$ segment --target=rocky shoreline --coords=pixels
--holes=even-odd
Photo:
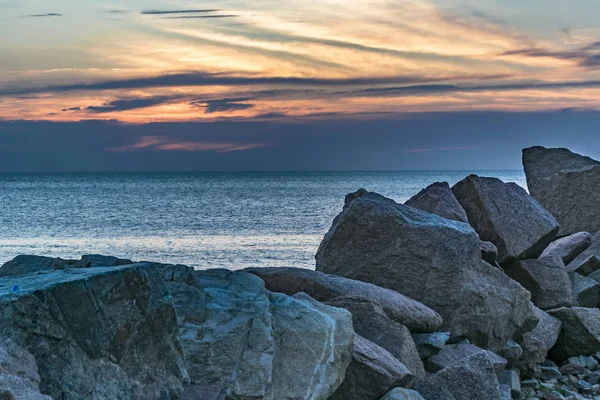
[[[517,185],[473,175],[451,187],[446,183],[432,184],[403,205],[362,189],[349,195],[316,254],[316,271],[292,268],[250,268],[242,271],[196,270],[186,266],[134,261],[99,255],[83,256],[79,261],[21,255],[0,267],[0,399],[38,399],[361,400],[600,399],[600,162],[560,149],[536,147],[524,150],[524,166],[531,195]]]

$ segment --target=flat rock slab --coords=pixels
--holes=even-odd
[[[507,366],[507,361],[503,358],[494,353],[482,349],[470,344],[454,344],[445,346],[438,354],[426,360],[425,364],[427,371],[433,373],[438,372],[447,367],[457,362],[480,352],[486,352],[495,370],[499,373]]]
[[[468,223],[467,214],[456,198],[447,182],[438,182],[429,186],[407,201],[405,205],[438,215],[444,218],[461,222]]]
[[[482,261],[478,235],[469,225],[447,219],[400,204],[374,193],[359,192],[348,196],[352,200],[346,203],[341,214],[337,216],[331,228],[324,238],[316,256],[318,271],[370,283],[396,291],[422,303],[439,313],[443,318],[442,330],[451,332],[453,337],[468,338],[480,347],[498,350],[518,331],[528,331],[538,323],[529,306],[530,293],[509,278],[501,270]],[[400,322],[414,332],[408,324]]]
[[[494,365],[486,352],[480,351],[449,366],[423,381],[417,383],[414,388],[425,400],[480,400],[484,399],[489,400],[500,400],[500,389]]]
[[[322,302],[326,302],[338,297],[350,297],[366,300],[378,304],[389,318],[405,326],[412,332],[430,332],[439,329],[443,323],[440,315],[430,308],[410,298],[392,290],[386,289],[369,283],[332,275],[328,275],[321,272],[297,268],[249,268],[244,271],[258,276],[264,281],[267,289],[274,292],[290,295],[303,292],[315,299]]]
[[[569,264],[571,262],[591,245],[592,241],[592,235],[587,232],[580,232],[556,240],[553,242],[545,249],[540,258],[549,257],[560,257],[565,265]]]
[[[572,306],[573,300],[572,285],[561,258],[556,256],[530,260],[514,261],[503,265],[504,272],[514,280],[518,282],[531,293],[532,302],[538,307],[545,310]]]
[[[56,398],[84,398],[92,396],[96,399],[128,398],[133,399],[159,398],[165,396],[175,397],[181,393],[184,383],[188,378],[182,349],[178,336],[177,316],[159,272],[144,265],[134,265],[129,267],[111,268],[77,269],[43,272],[28,276],[0,278],[0,332],[31,353],[38,364],[41,392]]]
[[[410,386],[414,382],[415,377],[404,364],[399,361],[383,348],[357,335],[355,337],[353,358],[348,368],[344,382],[340,387],[328,400],[378,400],[394,388]]]
[[[516,259],[537,258],[543,251],[556,237],[559,227],[555,218],[521,187],[513,183],[505,183],[496,178],[488,178],[471,175],[456,184],[452,189],[456,197],[467,213],[470,223],[483,241],[491,241],[498,249],[498,262],[502,263]]]
[[[571,357],[583,355],[590,355],[594,354],[600,350],[600,309],[594,308],[560,308],[560,309],[549,311],[549,314],[562,322],[562,328],[557,342],[550,352],[551,358],[557,362],[561,362]]]

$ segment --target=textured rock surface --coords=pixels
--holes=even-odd
[[[436,310],[443,318],[443,327],[455,337],[467,337],[481,347],[499,350],[517,331],[529,331],[538,323],[529,306],[529,293],[499,270],[481,260],[479,238],[470,226],[402,205],[374,193],[364,193],[346,205],[323,240],[316,257],[318,270],[328,273],[364,281],[402,293]]]
[[[425,380],[418,383],[414,389],[420,393],[425,400],[480,400],[484,399],[489,400],[500,400],[500,389],[494,366],[487,353],[482,351],[456,362]]]
[[[567,235],[582,231],[593,232],[600,230],[600,193],[597,189],[600,185],[600,162],[574,153],[566,149],[549,149],[537,146],[523,150],[523,163],[530,193],[549,211],[556,217],[561,226],[560,235]]]
[[[523,350],[519,343],[512,339],[510,339],[506,344],[504,348],[496,353],[507,361],[507,367],[512,368],[516,366],[522,358],[523,354]]]
[[[117,257],[94,254],[95,255],[84,255],[79,262],[79,267],[84,268],[107,267],[128,265],[134,263],[130,260],[117,258]]]
[[[585,307],[592,308],[598,306],[600,284],[593,279],[579,275],[578,273],[573,273],[570,277],[572,282],[573,304],[574,307]]]
[[[518,367],[527,374],[531,373],[537,365],[542,363],[546,358],[549,350],[555,345],[561,331],[562,322],[547,313],[532,305],[533,310],[539,318],[539,323],[531,332],[525,333],[520,341],[523,352],[521,359],[518,364]]]
[[[401,362],[418,378],[423,378],[425,375],[424,367],[410,332],[407,328],[396,322],[388,318],[380,307],[376,304],[365,300],[345,297],[331,299],[327,304],[334,307],[343,308],[351,312],[353,319],[353,328],[357,334],[387,350],[391,354]]]
[[[496,266],[498,259],[498,249],[493,243],[489,242],[481,241],[480,243],[481,253],[482,259],[492,265]]]
[[[405,326],[412,332],[429,332],[437,330],[442,325],[442,320],[439,314],[422,304],[394,291],[368,283],[337,276],[327,275],[320,272],[297,268],[252,268],[244,270],[257,276],[264,280],[266,288],[271,291],[291,295],[302,292],[306,293],[318,301],[326,302],[336,297],[350,296],[354,298],[367,300],[378,304],[389,318]]]
[[[503,358],[489,351],[480,349],[476,346],[469,344],[456,344],[445,346],[438,354],[426,360],[425,365],[428,372],[437,372],[461,360],[483,351],[487,354],[496,371],[500,372],[507,366],[507,361]]]
[[[413,340],[417,348],[418,353],[421,359],[423,360],[438,354],[441,349],[445,346],[450,337],[450,332],[435,332],[437,333],[425,334],[412,334]]]
[[[0,399],[47,400],[52,400],[51,397],[41,394],[39,387],[40,379],[36,362],[32,355],[25,350],[9,340],[0,340]]]
[[[353,356],[344,381],[338,390],[328,400],[378,400],[394,388],[410,386],[415,379],[414,375],[399,361],[384,349],[369,341],[357,335],[355,339]]]
[[[513,261],[502,266],[507,275],[519,283],[531,293],[531,300],[535,305],[543,310],[565,307],[569,307],[572,305],[573,297],[571,282],[560,257],[556,256],[530,260]]]
[[[0,279],[0,335],[9,338],[30,352],[37,362],[41,379],[40,386],[41,392],[54,398],[77,399],[91,396],[95,399],[129,398],[134,399],[174,397],[182,391],[182,382],[187,380],[184,357],[177,334],[176,314],[160,275],[143,264],[119,268],[70,269],[65,271],[50,271],[22,277],[7,277]],[[9,293],[15,284],[20,288],[16,293]]]
[[[186,354],[190,376],[193,384],[205,387],[221,387],[229,397],[267,399],[328,398],[341,383],[351,358],[354,336],[351,313],[321,304],[307,297],[294,298],[281,294],[272,294],[265,290],[262,280],[252,274],[223,270],[193,271],[196,284],[202,288],[206,296],[206,319],[202,324],[186,323],[181,327],[181,338]]]
[[[587,232],[580,232],[559,239],[553,242],[545,249],[540,258],[549,257],[560,257],[565,265],[569,264],[571,262],[591,245],[592,241],[592,235]]]
[[[429,186],[407,201],[405,205],[409,206],[431,213],[438,215],[444,218],[461,222],[468,223],[467,215],[462,207],[456,198],[447,182],[438,182]]]
[[[559,308],[548,313],[562,322],[562,328],[557,342],[550,352],[551,358],[557,361],[563,361],[573,356],[594,354],[600,350],[600,310],[595,308]]]
[[[515,183],[505,183],[496,178],[487,178],[471,175],[455,185],[452,189],[458,200],[467,213],[470,223],[478,233],[482,240],[492,242],[498,249],[498,261],[501,263],[515,259],[530,258],[537,258],[543,251],[556,237],[558,226],[556,219],[522,188]]]
[[[59,259],[50,258],[48,257],[24,255],[19,255],[12,260],[7,262],[0,267],[0,276],[13,276],[26,275],[55,269]]]
[[[402,388],[396,388],[391,391],[380,400],[424,400],[420,394],[416,391]]]

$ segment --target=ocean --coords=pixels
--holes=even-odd
[[[382,194],[402,203],[432,182],[439,181],[457,182],[470,173],[494,177],[526,187],[523,171],[420,171],[416,172],[301,172],[141,173],[37,174],[0,174],[0,264],[22,253],[65,258],[79,258],[84,254],[103,254],[132,259],[186,264],[200,269],[215,268],[240,269],[255,266],[314,268],[314,256],[323,237],[342,208],[345,195],[362,188]]]

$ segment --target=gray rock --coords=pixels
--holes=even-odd
[[[494,243],[481,241],[480,243],[481,253],[482,259],[492,265],[496,266],[498,257],[498,250]]]
[[[366,300],[347,297],[341,297],[333,299],[326,303],[331,306],[345,309],[351,312],[353,321],[353,328],[356,333],[366,339],[378,345],[386,350],[401,362],[415,375],[417,379],[424,378],[425,374],[424,367],[410,332],[406,327],[388,318],[382,309],[377,304]]]
[[[333,393],[343,381],[345,372],[351,360],[354,334],[350,312],[321,304],[305,295],[294,298],[281,294],[272,294],[266,290],[261,279],[251,274],[224,270],[193,271],[194,284],[205,292],[206,300],[206,315],[202,324],[187,322],[180,327],[180,336],[185,350],[188,367],[192,384],[207,387],[219,387],[225,392],[227,397],[272,400],[306,398],[324,399]]]
[[[483,351],[487,354],[497,373],[499,373],[504,370],[508,362],[503,358],[492,352],[482,349],[470,344],[455,344],[445,346],[438,354],[425,360],[425,367],[428,372],[435,373],[459,361],[469,357],[475,354]]]
[[[397,292],[368,283],[337,276],[327,275],[321,272],[297,268],[249,268],[244,271],[258,276],[264,281],[267,289],[271,291],[291,295],[302,292],[306,293],[318,301],[326,302],[336,297],[351,297],[371,301],[378,304],[389,318],[405,326],[412,332],[429,332],[437,330],[442,325],[442,319],[439,314],[428,307]]]
[[[569,307],[572,305],[573,297],[571,282],[560,257],[547,257],[535,260],[528,260],[514,261],[503,265],[503,269],[507,275],[519,283],[531,293],[531,300],[535,305],[543,310],[565,307]]]
[[[129,399],[174,398],[183,390],[182,383],[188,380],[181,344],[177,336],[177,318],[169,295],[157,271],[143,264],[119,268],[70,269],[63,271],[49,271],[21,277],[5,277],[0,279],[0,335],[10,339],[33,355],[39,368],[41,392],[54,398],[67,399],[89,398],[100,399],[125,398]],[[17,284],[19,288],[16,293],[11,293],[11,288]]]
[[[560,334],[562,322],[536,307],[532,306],[533,310],[539,319],[538,325],[531,332],[525,333],[520,341],[519,341],[523,350],[523,354],[518,366],[524,374],[531,375],[536,366],[545,360],[549,351],[556,343]]]
[[[431,213],[438,215],[444,218],[461,222],[468,223],[467,215],[462,207],[456,198],[447,182],[438,182],[429,186],[407,201],[405,205],[409,206]]]
[[[408,387],[415,381],[415,376],[399,361],[384,349],[369,341],[357,335],[354,344],[354,353],[343,384],[338,389],[328,400],[378,400],[395,387]]]
[[[559,227],[556,219],[522,188],[515,183],[505,183],[496,178],[485,178],[475,175],[471,175],[462,181],[456,184],[452,190],[467,213],[470,223],[479,234],[481,240],[493,242],[498,249],[498,261],[502,263],[516,259],[531,258],[537,258],[543,251],[556,237]]]
[[[418,392],[408,389],[401,388],[397,388],[392,390],[384,396],[381,400],[424,400]]]
[[[541,379],[545,381],[549,381],[554,379],[558,379],[562,377],[562,375],[558,367],[554,366],[542,366],[540,369],[540,375]]]
[[[412,337],[417,349],[419,356],[423,360],[438,354],[441,349],[445,346],[450,337],[450,332],[435,332],[437,333],[425,334],[412,334]]]
[[[116,257],[94,254],[92,255],[85,255],[81,258],[79,267],[84,268],[106,267],[110,267],[128,265],[133,264],[133,261],[126,259],[120,259]]]
[[[521,386],[520,377],[518,371],[514,370],[508,370],[498,373],[498,380],[501,385],[506,385],[509,389],[510,394],[509,398],[520,398],[521,392]]]
[[[600,287],[597,282],[593,279],[582,276],[577,273],[570,274],[572,284],[573,300],[573,307],[583,307],[592,308],[598,306],[599,294],[599,289]]]
[[[540,258],[549,257],[560,257],[565,265],[569,264],[571,262],[591,245],[592,241],[592,235],[587,232],[579,232],[566,237],[561,238],[553,242],[545,249]]]
[[[523,354],[523,350],[519,343],[512,339],[510,339],[502,350],[498,351],[498,355],[507,360],[507,367],[512,368],[516,366],[519,362]]]
[[[498,350],[518,331],[526,332],[534,327],[537,321],[529,306],[530,294],[500,270],[481,261],[479,237],[468,225],[450,220],[402,205],[374,193],[367,193],[347,203],[322,242],[316,257],[317,270],[364,281],[399,292],[422,303],[438,312],[443,318],[443,329],[451,332],[454,338],[467,338],[481,347]]]
[[[550,352],[552,359],[559,361],[563,361],[573,356],[586,355],[594,354],[600,350],[600,310],[596,308],[560,308],[560,309],[549,311],[550,315],[558,319],[562,322],[562,328],[557,342]]]
[[[600,231],[592,236],[592,242],[588,248],[581,253],[572,261],[567,265],[567,270],[571,272],[577,272],[585,276],[589,275],[593,272],[598,270],[598,265],[600,257]],[[589,263],[589,266],[582,267],[585,263]]]
[[[423,381],[417,383],[414,389],[420,393],[425,400],[479,400],[483,399],[490,400],[500,400],[500,389],[494,365],[486,352],[481,351],[459,361],[447,367]]]
[[[571,152],[566,149],[547,149],[543,147],[534,147],[523,150],[523,163],[530,193],[549,211],[557,218],[561,227],[560,232],[561,236],[583,231],[596,232],[600,229],[600,194],[596,189],[600,184],[600,162]]]
[[[5,276],[13,276],[28,275],[40,272],[61,269],[65,269],[67,261],[55,258],[27,255],[19,255],[12,260],[7,262],[0,267],[0,277]]]
[[[39,387],[40,379],[36,362],[32,355],[25,350],[9,340],[0,340],[0,399],[7,399],[47,400],[52,400],[51,396],[41,395]]]
[[[600,258],[596,255],[591,255],[580,263],[576,262],[571,263],[567,268],[567,271],[577,273],[583,276],[590,276],[595,273],[596,273],[595,277],[599,276],[598,271],[600,271]]]
[[[500,400],[511,400],[513,399],[511,395],[510,387],[509,386],[504,384],[500,384],[499,386],[500,396]]]

